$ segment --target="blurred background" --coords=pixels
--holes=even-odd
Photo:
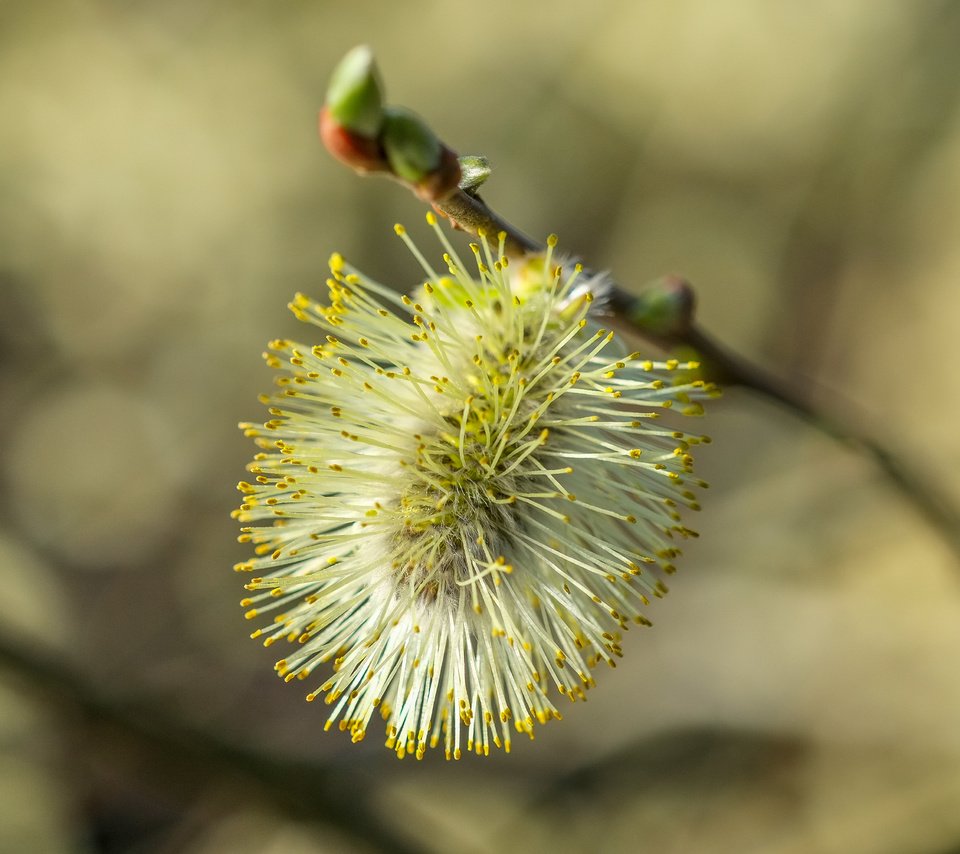
[[[276,653],[248,640],[233,563],[247,556],[228,515],[253,448],[234,423],[265,417],[255,397],[272,382],[258,355],[269,338],[306,336],[284,307],[293,292],[322,293],[328,255],[336,249],[371,275],[406,290],[420,274],[391,229],[400,220],[430,249],[421,205],[394,183],[360,179],[333,162],[317,143],[315,121],[330,69],[351,45],[368,42],[378,55],[390,101],[418,109],[456,151],[490,156],[495,171],[484,197],[528,234],[560,233],[562,245],[632,288],[672,271],[696,283],[704,327],[895,452],[913,472],[960,505],[960,385],[955,358],[960,312],[960,2],[675,2],[442,3],[9,0],[0,4],[0,630],[39,661],[6,649],[0,692],[0,852],[326,852],[407,849],[434,852],[960,852],[960,563],[945,539],[864,455],[821,434],[770,402],[734,388],[709,409],[698,469],[712,484],[670,596],[651,610],[655,628],[629,633],[621,667],[598,675],[599,688],[508,756],[398,762],[373,733],[361,746],[322,729],[325,713],[272,674]]]

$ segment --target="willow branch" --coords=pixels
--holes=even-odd
[[[480,197],[459,188],[447,197],[433,202],[434,208],[449,219],[455,227],[476,234],[483,232],[489,235],[505,234],[505,253],[512,257],[520,257],[526,254],[543,251],[543,246],[517,229],[490,209]]]
[[[413,854],[422,849],[398,833],[368,806],[370,799],[364,796],[375,785],[373,780],[355,770],[277,758],[235,743],[159,709],[152,703],[134,702],[102,692],[64,664],[59,656],[44,655],[0,632],[0,667],[12,673],[28,691],[47,701],[52,708],[71,712],[70,720],[84,726],[84,742],[105,738],[123,743],[122,756],[152,770],[151,784],[165,785],[175,796],[186,797],[184,789],[220,787],[239,792],[238,797],[260,806],[269,806],[288,816],[304,822],[321,822],[376,850]]]
[[[483,157],[459,158],[437,137],[424,120],[400,108],[383,107],[379,76],[368,48],[356,48],[337,69],[320,122],[321,136],[330,153],[362,174],[379,173],[400,181],[459,229],[475,234],[502,235],[506,254],[518,257],[544,248],[491,209],[477,192],[491,173]],[[664,349],[685,348],[699,355],[702,375],[711,382],[743,387],[774,401],[828,435],[861,451],[872,459],[889,483],[926,518],[960,559],[960,513],[948,497],[933,486],[879,442],[863,434],[838,414],[827,414],[810,399],[802,397],[784,381],[753,364],[716,341],[697,324],[694,317],[695,295],[691,284],[681,279],[671,276],[635,295],[609,282],[608,305],[613,317],[652,343]]]
[[[718,342],[693,320],[693,289],[684,281],[670,277],[659,283],[655,293],[632,295],[616,284],[611,285],[609,307],[614,317],[627,322],[632,331],[664,349],[683,348],[697,352],[705,378],[724,386],[739,386],[775,402],[820,431],[868,456],[887,480],[926,519],[960,559],[960,514],[949,497],[916,473],[916,469],[902,461],[880,442],[862,433],[838,415],[827,412],[793,390],[787,382],[755,365]],[[434,203],[435,208],[449,217],[456,226],[472,232],[506,233],[507,252],[518,255],[539,251],[543,248],[494,212],[479,198],[461,190],[449,198]],[[669,298],[672,293],[680,296],[674,303],[682,309],[667,319],[672,322],[664,326],[662,314],[651,324],[650,299]]]

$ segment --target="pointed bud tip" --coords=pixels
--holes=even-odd
[[[350,50],[338,64],[332,73],[326,96],[326,105],[331,117],[344,128],[356,134],[373,139],[379,134],[383,120],[383,107],[382,88],[372,50],[367,45],[360,45]]]
[[[459,184],[460,188],[468,192],[474,192],[488,179],[492,171],[487,158],[482,156],[470,155],[458,157],[461,174],[461,178]]]

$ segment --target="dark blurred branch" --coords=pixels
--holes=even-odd
[[[413,854],[423,849],[398,832],[369,807],[369,793],[377,786],[374,779],[343,766],[322,767],[313,763],[277,758],[228,740],[167,713],[152,703],[134,702],[102,692],[60,661],[62,657],[42,654],[0,632],[0,667],[12,673],[30,693],[38,695],[53,708],[69,713],[69,722],[82,726],[85,743],[105,740],[124,749],[113,753],[124,761],[150,769],[150,784],[163,786],[175,797],[186,800],[194,790],[227,789],[234,801],[271,808],[303,822],[324,824],[375,850]]]
[[[540,791],[525,804],[530,811],[554,811],[568,809],[571,801],[586,798],[597,801],[616,792],[642,793],[649,788],[662,794],[671,788],[684,797],[715,793],[720,788],[769,784],[771,777],[781,776],[785,769],[799,768],[809,757],[814,745],[802,737],[786,733],[762,732],[732,727],[694,726],[646,734],[635,740],[622,745],[544,783]],[[525,811],[521,818],[530,818]]]
[[[882,444],[851,425],[843,418],[827,412],[793,389],[785,382],[731,352],[694,326],[686,338],[675,343],[693,348],[700,355],[712,378],[723,384],[742,387],[773,400],[820,431],[870,457],[889,483],[909,502],[913,505],[951,548],[956,557],[960,559],[960,513],[946,493],[938,489],[914,467],[897,457]]]

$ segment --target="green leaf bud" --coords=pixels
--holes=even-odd
[[[631,323],[644,330],[655,335],[676,336],[688,329],[692,320],[695,302],[693,287],[685,280],[677,276],[666,276],[651,283],[637,296],[633,299],[627,313]]]
[[[461,172],[461,178],[458,187],[468,193],[474,193],[488,179],[492,172],[487,158],[482,156],[467,155],[458,157]]]
[[[391,168],[397,177],[414,184],[419,184],[431,176],[440,167],[443,150],[441,142],[425,122],[413,112],[399,107],[384,108],[381,142]]]
[[[383,121],[382,89],[373,55],[369,47],[362,45],[351,49],[333,71],[327,92],[326,104],[331,118],[348,131],[373,139],[379,134]]]

